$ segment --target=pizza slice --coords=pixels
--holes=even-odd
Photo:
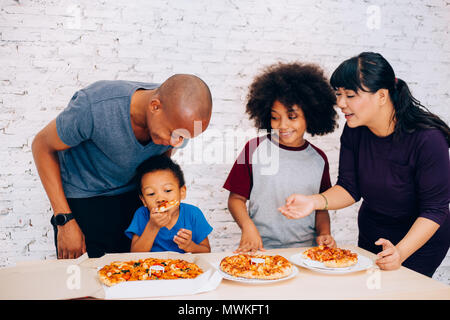
[[[128,262],[115,261],[105,266],[98,271],[100,281],[108,286],[112,286],[125,281],[129,281],[131,277],[132,267]]]
[[[178,205],[179,203],[179,201],[177,200],[172,200],[170,201],[166,201],[160,205],[159,205],[155,211],[156,212],[165,212]]]

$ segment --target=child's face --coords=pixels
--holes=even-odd
[[[141,182],[141,190],[142,194],[140,197],[144,205],[150,210],[157,207],[166,201],[176,200],[180,201],[186,198],[186,185],[180,188],[178,180],[173,172],[169,170],[160,170],[148,173],[143,176]],[[169,210],[170,212],[178,210],[179,206],[177,206]]]
[[[303,145],[304,141],[303,137],[306,130],[306,121],[304,117],[303,111],[296,105],[293,106],[292,111],[288,111],[288,109],[280,102],[277,99],[272,106],[271,117],[271,128],[277,132],[278,139],[280,144],[290,147],[299,147]]]

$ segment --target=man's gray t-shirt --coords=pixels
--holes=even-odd
[[[116,80],[118,81],[98,81],[75,93],[65,110],[57,116],[56,121],[57,132],[60,139],[71,148],[58,152],[62,181],[65,194],[67,198],[84,198],[102,195],[116,195],[135,189],[135,184],[133,180],[137,168],[143,161],[152,156],[161,154],[171,148],[170,146],[158,145],[151,142],[144,146],[137,139],[131,127],[130,110],[131,97],[137,89],[152,89],[159,88],[158,84]]]

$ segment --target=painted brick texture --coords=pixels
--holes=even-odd
[[[398,77],[407,81],[416,97],[433,112],[441,116],[446,122],[450,120],[448,84],[450,80],[450,42],[449,35],[450,8],[446,1],[384,1],[295,1],[289,0],[267,1],[246,0],[238,1],[168,1],[84,0],[80,1],[0,0],[0,266],[8,266],[22,260],[54,259],[53,231],[49,223],[52,212],[36,171],[31,152],[31,143],[35,134],[64,108],[75,91],[97,80],[110,79],[161,82],[174,73],[194,73],[207,82],[213,94],[214,110],[209,129],[201,136],[202,152],[192,146],[175,155],[185,172],[188,189],[186,201],[201,208],[214,229],[210,239],[213,251],[236,249],[240,239],[240,231],[227,209],[227,192],[221,188],[234,161],[247,139],[256,134],[244,111],[247,89],[253,78],[263,67],[276,62],[303,61],[319,63],[329,74],[344,60],[363,51],[378,51],[391,62]],[[347,209],[331,212],[332,232],[339,244],[357,244],[356,217],[359,203]],[[339,138],[344,122],[341,116],[339,129],[332,134],[308,139],[323,150],[329,158],[332,182],[336,182],[339,151]],[[450,285],[450,258],[448,255],[434,277]]]

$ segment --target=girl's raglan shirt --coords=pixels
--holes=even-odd
[[[178,219],[175,225],[170,229],[163,227],[160,229],[154,241],[151,252],[172,251],[184,253],[185,251],[179,248],[177,244],[173,240],[174,237],[181,228],[191,230],[192,232],[192,241],[199,245],[212,231],[213,229],[209,224],[201,211],[198,207],[184,203],[180,203],[180,210]],[[146,207],[142,206],[136,212],[130,225],[124,233],[132,240],[134,234],[141,236],[150,218],[150,212]]]
[[[308,246],[316,245],[315,214],[310,215],[302,219],[292,220],[283,216],[277,209],[284,204],[287,197],[294,193],[309,194],[314,194],[325,191],[331,187],[328,161],[324,152],[307,141],[300,147],[296,148],[280,145],[271,140],[270,135],[252,139],[247,143],[235,162],[223,187],[231,192],[241,195],[249,200],[248,211],[262,238],[264,247],[269,248]]]

